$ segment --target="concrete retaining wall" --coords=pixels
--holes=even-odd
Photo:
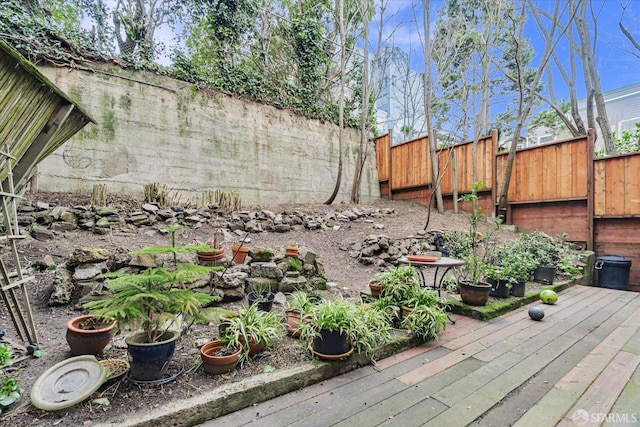
[[[42,72],[89,113],[99,124],[89,125],[38,166],[37,189],[45,191],[71,191],[90,192],[95,183],[105,184],[108,192],[143,196],[143,184],[155,182],[166,185],[186,197],[196,195],[207,189],[236,190],[245,205],[324,202],[333,191],[338,170],[338,127],[333,124],[305,118],[284,110],[211,91],[199,91],[191,84],[151,73],[110,68],[88,70],[48,67],[40,67]],[[349,128],[345,133],[345,162],[338,202],[349,201],[359,133]],[[371,146],[362,181],[362,202],[379,199],[379,188],[373,151]]]

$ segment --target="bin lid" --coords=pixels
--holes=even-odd
[[[597,258],[597,262],[606,264],[630,266],[631,264],[631,260],[623,256],[619,255],[605,255]]]

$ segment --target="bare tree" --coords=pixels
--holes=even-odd
[[[525,84],[525,74],[523,57],[524,27],[526,9],[523,1],[519,15],[508,15],[508,21],[513,27],[513,41],[516,45],[515,62],[515,79],[518,85],[518,101],[516,122],[508,157],[505,174],[499,196],[498,212],[502,215],[506,214],[507,202],[507,196],[517,147],[522,131],[536,99],[536,90],[544,73],[547,64],[556,45],[562,34],[562,30],[559,24],[560,18],[567,6],[563,0],[556,0],[550,22],[550,28],[546,35],[544,50],[532,81]],[[533,0],[527,0],[531,7]],[[563,9],[560,8],[560,4],[564,4]]]
[[[433,128],[431,107],[432,99],[432,53],[433,45],[431,35],[431,21],[430,0],[423,0],[423,4],[424,60],[425,64],[424,81],[423,87],[424,91],[423,100],[424,98],[424,111],[428,138],[432,172],[432,181],[431,198],[435,196],[436,204],[436,208],[439,213],[444,213],[444,205],[440,183],[440,176],[438,158],[436,151],[437,147],[436,133]]]
[[[592,102],[594,103],[597,114],[595,120],[599,125],[604,140],[605,150],[607,154],[612,154],[616,152],[616,149],[607,114],[599,76],[595,66],[595,49],[597,37],[597,19],[593,15],[593,47],[591,37],[589,26],[586,20],[586,14],[587,6],[590,0],[580,0],[578,5],[570,2],[573,8],[578,7],[575,19],[575,24],[580,40],[580,50],[581,56],[584,66],[585,82],[587,86],[588,93],[587,102],[587,108],[592,108]],[[589,126],[595,128],[592,121],[589,119]]]
[[[339,137],[338,172],[333,192],[330,196],[324,203],[328,205],[333,203],[338,194],[342,179],[343,168],[344,122],[345,89],[346,83],[346,68],[347,58],[346,47],[347,43],[346,38],[346,29],[344,13],[344,0],[338,0],[338,17],[337,22],[338,30],[338,34],[340,42],[340,51],[339,74],[340,78],[339,95]]]
[[[167,0],[117,0],[113,13],[113,20],[117,42],[120,49],[120,54],[124,56],[131,56],[138,53],[143,60],[152,60],[154,55],[154,39],[155,31],[162,25],[173,19],[182,6],[181,1]]]
[[[624,35],[629,41],[634,49],[639,52],[630,51],[632,52],[629,52],[640,59],[640,43],[628,28],[624,25],[623,21],[626,10],[628,6],[628,1],[623,4],[621,2],[622,13],[618,25]],[[637,24],[635,27],[637,32],[638,29]]]

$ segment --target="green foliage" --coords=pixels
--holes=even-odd
[[[572,257],[567,256],[560,259],[558,263],[557,267],[561,275],[565,278],[570,280],[576,277],[581,274],[582,274],[582,270],[574,264]]]
[[[7,407],[14,403],[19,399],[21,392],[18,386],[18,380],[4,374],[0,379],[0,414]],[[0,369],[10,363],[12,354],[10,346],[8,344],[0,343]]]
[[[536,261],[532,253],[530,253],[524,241],[520,238],[514,240],[505,242],[496,246],[490,256],[487,277],[497,280],[505,280],[513,283],[522,280],[527,280],[537,265]]]
[[[616,151],[618,154],[635,152],[640,151],[640,121],[635,124],[635,130],[624,130],[620,135],[613,131],[613,137],[616,149]],[[601,157],[607,154],[605,150],[600,150],[595,153],[596,157]]]
[[[410,265],[396,267],[395,269],[382,272],[375,275],[375,279],[378,280],[380,285],[383,286],[385,298],[396,305],[404,305],[411,297],[415,290],[419,288],[419,281],[418,272],[416,268]]]
[[[532,255],[536,265],[545,265],[556,266],[560,258],[562,244],[558,244],[556,240],[540,231],[533,231],[535,232],[522,233],[519,237],[520,243],[526,252]]]
[[[220,298],[193,291],[187,287],[188,284],[208,273],[218,270],[222,267],[210,267],[185,263],[177,263],[177,253],[192,252],[202,249],[203,245],[190,245],[178,247],[175,243],[175,233],[183,227],[172,226],[167,229],[171,235],[172,246],[150,246],[131,253],[134,254],[173,254],[174,262],[172,268],[156,267],[132,273],[123,271],[103,274],[102,277],[108,279],[108,292],[99,300],[90,302],[85,305],[93,315],[105,318],[115,318],[122,324],[141,328],[146,334],[148,342],[154,342],[173,326],[180,315],[185,322],[210,320],[211,314],[201,307]]]
[[[440,331],[446,328],[448,319],[445,311],[440,307],[433,305],[418,305],[412,309],[408,316],[404,317],[401,323],[402,327],[412,331],[411,332],[425,341],[437,338]]]
[[[363,305],[344,300],[333,301],[325,300],[321,303],[312,306],[305,316],[307,320],[300,324],[301,337],[306,340],[319,336],[320,329],[327,329],[348,335],[357,352],[364,353],[373,360],[374,356],[374,351],[377,347],[391,339],[390,318],[384,310],[366,309]]]
[[[465,261],[465,265],[458,270],[463,278],[463,280],[467,280],[473,284],[477,284],[485,278],[487,272],[488,260],[495,244],[492,237],[494,232],[500,228],[501,224],[499,219],[494,219],[494,226],[491,231],[486,236],[477,229],[482,219],[483,221],[486,217],[482,212],[478,202],[477,192],[484,188],[483,182],[475,182],[471,193],[462,196],[458,199],[463,202],[471,202],[472,209],[469,221],[468,237],[469,241],[468,251],[460,250],[467,253],[461,257]],[[446,243],[448,237],[445,232],[444,238]]]
[[[18,380],[14,378],[7,376],[3,376],[0,382],[0,413],[5,408],[16,402],[20,397],[21,391],[18,385]]]
[[[242,347],[243,351],[241,357],[243,360],[247,358],[249,353],[249,347],[248,343],[250,337],[257,343],[269,346],[276,339],[280,339],[286,335],[286,331],[283,323],[276,312],[270,311],[268,312],[259,310],[257,304],[253,304],[243,309],[238,316],[233,317],[225,321],[226,327],[220,339],[225,345],[237,348]]]
[[[11,359],[12,352],[10,347],[8,344],[0,343],[0,367],[2,367],[8,365]]]
[[[288,270],[298,271],[298,272],[302,271],[303,266],[302,262],[299,258],[293,257],[286,257],[288,258],[289,266]]]
[[[372,309],[383,311],[388,317],[399,317],[400,307],[404,306],[411,309],[411,314],[403,319],[400,326],[410,330],[417,336],[424,340],[435,339],[440,330],[446,327],[447,318],[445,310],[446,305],[435,290],[420,287],[417,268],[409,265],[396,268],[391,271],[380,273],[375,277],[384,288],[384,296],[372,303]],[[398,307],[398,309],[391,309],[391,307]]]
[[[312,294],[304,290],[297,290],[289,295],[288,304],[289,309],[294,310],[298,310],[304,313],[310,310],[312,306],[316,304],[316,301],[312,298]]]

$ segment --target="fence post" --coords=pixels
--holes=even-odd
[[[388,136],[389,140],[387,157],[388,161],[388,174],[389,174],[388,178],[389,196],[389,200],[393,200],[393,176],[392,163],[391,148],[393,144],[393,138],[392,129],[388,129]]]
[[[595,149],[594,130],[590,128],[587,133],[587,148],[586,153],[587,157],[586,161],[587,167],[587,250],[594,250],[594,211],[595,207],[594,200],[594,181],[595,177],[594,166],[594,151]]]

